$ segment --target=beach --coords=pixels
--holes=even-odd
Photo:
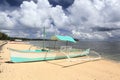
[[[0,54],[1,58],[0,59],[0,80],[119,80],[120,78],[120,63],[119,63],[105,59],[104,58],[100,60],[93,61],[87,62],[79,62],[81,61],[70,62],[65,59],[58,60],[46,61],[35,62],[23,63],[11,63],[7,62],[10,61],[10,56],[8,48],[13,48],[22,50],[23,49],[30,49],[28,48],[32,45],[16,42],[9,42],[2,47],[2,52]],[[32,49],[35,49],[37,47],[32,47]]]

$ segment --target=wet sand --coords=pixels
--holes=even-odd
[[[0,69],[1,71],[0,76],[0,80],[120,80],[120,63],[118,63],[111,61],[103,59],[95,61],[85,62],[75,61],[77,62],[70,62],[66,61],[66,59],[57,60],[47,61],[36,62],[22,63],[8,63],[9,60],[10,62],[10,57],[9,50],[7,49],[8,47],[18,49],[29,49],[30,45],[21,43],[9,43],[3,46],[3,51],[4,52],[0,53],[1,57],[0,63],[1,61]],[[30,48],[33,49],[35,49],[35,47]]]

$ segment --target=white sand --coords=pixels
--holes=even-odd
[[[17,49],[27,49],[31,46],[30,45],[20,44],[11,44],[9,43],[5,45],[3,49],[4,52],[0,54],[3,59],[2,58],[0,68],[2,71],[2,73],[0,73],[0,80],[120,80],[120,64],[118,63],[113,62],[105,60],[101,60],[88,62],[82,63],[78,61],[76,62],[69,62],[64,59],[59,60],[47,61],[36,62],[24,63],[6,63],[4,62],[9,61],[10,56],[9,54],[9,50],[6,48],[9,47]],[[35,48],[34,46],[33,48]]]

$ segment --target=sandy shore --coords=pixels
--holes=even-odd
[[[82,62],[82,63],[78,61],[76,62],[69,62],[64,59],[60,60],[46,61],[37,62],[23,63],[5,63],[10,60],[9,50],[7,48],[9,47],[17,49],[27,49],[31,46],[30,45],[10,43],[9,43],[4,46],[3,47],[3,51],[4,52],[0,53],[1,57],[0,63],[1,61],[0,69],[1,71],[0,76],[0,80],[120,80],[120,63],[118,63],[106,60],[102,60],[87,62]],[[32,47],[33,50],[36,47]]]

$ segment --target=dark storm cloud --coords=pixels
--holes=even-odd
[[[48,0],[51,5],[55,7],[56,5],[60,5],[64,8],[67,8],[73,4],[74,0]],[[23,1],[32,1],[30,0],[0,0],[0,5],[4,5],[9,4],[9,5],[15,7],[13,6],[18,7],[22,4]],[[33,0],[33,1],[37,3],[37,0]]]
[[[20,4],[21,4],[23,0],[0,0],[0,5],[5,5],[16,6],[20,6]]]
[[[74,0],[49,0],[50,4],[54,5],[52,6],[60,5],[64,8],[67,8],[73,4]]]
[[[11,6],[20,6],[21,3],[22,5],[23,0],[6,0],[7,3]]]
[[[100,32],[107,31],[108,32],[109,31],[120,30],[120,28],[116,28],[112,27],[114,28],[101,27],[95,27],[91,29],[94,31],[102,31]]]

